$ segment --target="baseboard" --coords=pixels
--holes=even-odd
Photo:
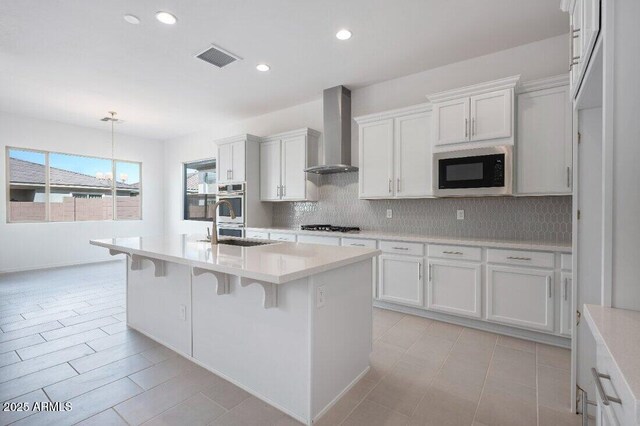
[[[571,340],[570,338],[511,327],[491,322],[479,321],[473,319],[454,316],[426,310],[387,302],[379,300],[374,300],[373,305],[376,307],[436,320],[462,326],[509,336],[513,337],[550,345],[570,349],[571,347]]]
[[[218,376],[230,382],[253,396],[274,407],[302,423],[306,425],[310,425],[308,419],[303,418],[278,404],[256,391],[238,382],[234,379],[215,369],[207,365],[167,343],[134,326],[127,323],[128,327],[135,330],[156,342],[168,348],[197,365]]]
[[[46,270],[62,268],[67,267],[84,265],[105,263],[112,262],[118,262],[124,260],[117,258],[108,258],[110,259],[98,260],[92,260],[76,262],[67,262],[48,264],[27,267],[8,269],[0,270],[0,276],[6,274],[24,272],[39,270]]]
[[[370,366],[367,366],[364,371],[357,376],[345,389],[328,404],[313,418],[313,423],[317,422],[320,418],[330,410],[338,401],[358,383],[370,370]]]

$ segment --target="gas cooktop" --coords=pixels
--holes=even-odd
[[[340,232],[344,233],[351,232],[355,232],[360,231],[360,227],[351,227],[337,226],[325,224],[314,224],[310,225],[301,225],[301,230],[314,231],[321,231]]]

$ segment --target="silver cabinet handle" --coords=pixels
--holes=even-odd
[[[389,193],[392,193],[392,180],[393,179],[389,178],[388,183],[388,189]]]
[[[400,186],[400,178],[397,178],[397,183],[396,188],[397,186],[397,192],[400,192],[401,191]]]
[[[363,247],[366,245],[359,243],[352,243],[349,245],[354,246]]]
[[[405,247],[392,247],[393,249],[400,250],[409,250],[409,248]]]
[[[469,137],[468,136],[468,118],[465,118],[465,138]]]
[[[443,251],[444,254],[457,255],[462,255],[465,253],[458,251]]]
[[[431,282],[432,280],[432,266],[430,263],[428,266],[428,281]]]
[[[611,377],[609,375],[598,372],[595,368],[591,368],[592,375],[593,375],[598,393],[602,401],[602,405],[609,406],[610,402],[614,402],[622,405],[622,401],[619,398],[612,396],[607,395],[602,385],[601,378],[607,379],[607,380],[611,381]]]
[[[472,118],[471,135],[474,136],[475,134],[476,125],[475,124],[475,118],[476,117]]]
[[[279,199],[280,197],[280,186],[277,186],[276,195]]]
[[[566,302],[567,300],[567,294],[568,282],[568,278],[565,278],[564,281],[564,290],[563,298]]]
[[[567,171],[567,187],[570,188],[571,186],[571,167],[569,166],[568,165],[566,169]]]
[[[533,259],[529,257],[522,257],[508,256],[507,259],[514,260],[526,261],[530,261]]]
[[[233,169],[232,169],[228,172],[230,172],[231,179],[233,179]]]
[[[282,197],[285,197],[286,195],[286,185],[282,185],[281,188],[282,188],[281,192],[282,190]]]
[[[419,280],[423,279],[422,278],[422,263],[419,263]]]
[[[574,64],[573,63],[573,46],[574,42],[573,37],[574,30],[573,29],[573,25],[570,25],[570,33],[569,31],[570,39],[570,64],[569,71],[571,71]]]
[[[548,292],[548,297],[551,298],[552,296],[551,281],[551,277],[547,276],[546,281]]]

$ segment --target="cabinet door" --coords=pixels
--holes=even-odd
[[[478,95],[471,97],[471,116],[470,141],[477,141],[511,137],[512,133],[512,88]]]
[[[469,141],[469,97],[433,104],[434,141],[435,145],[442,145]]]
[[[427,309],[477,318],[481,318],[481,264],[455,261],[433,260],[429,259],[428,264]]]
[[[232,151],[231,178],[232,182],[241,182],[245,181],[245,141],[235,142],[236,143],[231,144]]]
[[[303,135],[292,138],[282,140],[281,154],[282,162],[282,175],[281,179],[282,185],[282,199],[287,200],[304,200],[306,197],[306,175],[304,171],[306,167],[306,136]]]
[[[281,157],[281,145],[279,140],[264,142],[260,144],[260,193],[261,201],[275,201],[280,199]]]
[[[395,118],[395,197],[414,197],[429,196],[433,194],[432,181],[431,113],[421,113]]]
[[[222,145],[218,145],[217,154],[217,181],[220,183],[226,183],[231,181],[232,165],[232,144],[224,144]]]
[[[560,314],[560,333],[566,336],[570,337],[572,332],[573,315],[572,314],[572,274],[568,272],[561,272],[561,291]]]
[[[559,87],[522,94],[518,96],[517,157],[517,186],[519,194],[571,194],[572,136],[572,109],[568,87]]]
[[[393,187],[392,183],[393,171],[393,119],[389,119],[360,125],[359,134],[360,156],[359,179],[359,190],[361,198],[388,198],[393,196]]]
[[[580,29],[580,39],[581,47],[580,52],[583,57],[582,62],[586,65],[588,56],[591,54],[596,41],[600,25],[600,0],[582,0],[582,25]]]
[[[582,51],[582,26],[583,16],[582,12],[583,0],[575,0],[573,9],[570,14],[570,33],[569,35],[571,39],[570,48],[570,78],[572,90],[572,96],[576,96],[575,95],[579,86],[579,81],[583,64]]]
[[[526,328],[552,332],[554,327],[553,320],[553,271],[524,268],[506,267],[487,265],[487,320]]]
[[[378,294],[379,299],[399,303],[416,306],[423,306],[423,281],[422,277],[423,259],[415,257],[382,255],[380,258],[380,288]]]

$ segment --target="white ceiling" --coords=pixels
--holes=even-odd
[[[167,139],[221,123],[227,123],[320,98],[322,89],[340,84],[355,88],[562,34],[568,29],[567,15],[559,11],[559,0],[169,0],[21,0],[17,1],[1,0],[0,5],[0,110],[94,127],[106,127],[99,119],[114,108],[126,122],[120,128],[121,132],[158,139]],[[242,57],[241,61],[219,69],[193,57],[214,43]],[[175,27],[156,22],[154,15],[157,10],[171,11],[179,18]],[[340,43],[333,34],[342,27],[349,28],[354,34],[351,40]],[[136,14],[142,21],[140,25],[127,24],[122,18],[125,13]],[[271,64],[271,72],[261,73],[254,68],[259,61]]]

